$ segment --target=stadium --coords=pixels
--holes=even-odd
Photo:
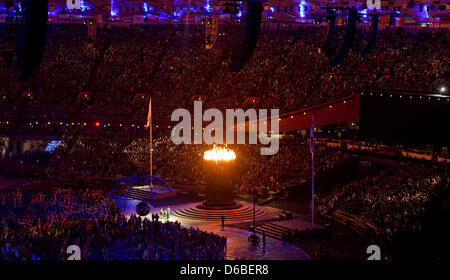
[[[450,2],[423,0],[414,1],[212,0],[172,1],[70,0],[0,0],[0,260],[190,260],[254,260],[352,260],[440,260],[447,255],[449,206],[450,42]]]

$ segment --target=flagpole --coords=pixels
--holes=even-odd
[[[153,176],[152,169],[152,125],[152,100],[150,96],[149,107],[149,111],[148,126],[150,130],[150,174],[151,178]]]
[[[311,205],[312,219],[312,229],[314,229],[314,115],[312,115],[312,119],[311,136],[311,145],[312,163],[312,201]]]

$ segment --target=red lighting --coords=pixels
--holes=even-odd
[[[101,125],[99,124],[101,123],[97,122],[94,124],[98,127]]]

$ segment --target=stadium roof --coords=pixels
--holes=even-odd
[[[142,6],[146,3],[152,6],[165,6],[169,7],[174,6],[194,6],[222,4],[232,2],[238,2],[242,3],[248,0],[179,0],[80,0],[88,6],[100,7],[110,5],[112,2],[114,6],[132,7],[133,6]],[[337,0],[263,0],[264,3],[268,3],[274,5],[286,6],[300,4],[303,2],[307,5],[336,6],[358,6],[368,2],[365,0],[349,0],[345,1]],[[447,5],[450,0],[431,1],[433,0],[380,0],[382,6],[396,6],[409,5],[413,6],[418,5]],[[66,4],[67,0],[49,0],[50,4],[54,4],[57,6],[62,6]],[[0,4],[2,7],[7,0],[0,0]]]
[[[76,0],[82,2],[84,9],[99,12],[103,12],[110,11],[111,6],[117,13],[121,7],[121,12],[138,12],[163,11],[168,14],[172,14],[175,8],[187,8],[189,7],[197,12],[206,11],[206,10],[213,11],[222,12],[226,3],[235,2],[242,6],[248,0]],[[300,4],[308,11],[315,10],[321,7],[355,7],[361,10],[365,9],[367,5],[367,0],[349,0],[345,1],[337,0],[262,0],[265,4],[276,9],[279,7],[281,12],[286,8],[300,11]],[[449,5],[449,0],[417,0],[413,1],[409,0],[368,0],[371,2],[380,1],[382,9],[392,10],[395,7],[397,11],[400,6],[402,11],[413,10],[420,12],[425,4],[427,6],[433,5],[435,9],[427,9],[433,11],[438,11],[440,7],[447,5],[444,10],[448,13]],[[63,7],[67,11],[67,0],[49,0],[50,4],[50,10],[60,11]],[[5,11],[4,5],[7,0],[0,0],[0,13]]]

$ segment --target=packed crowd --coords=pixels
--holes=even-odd
[[[79,92],[93,92],[88,104],[106,107],[105,114],[112,117],[122,112],[125,120],[137,109],[145,110],[147,106],[136,105],[133,100],[137,92],[151,92],[155,98],[155,118],[168,119],[172,110],[178,107],[191,107],[192,94],[204,94],[208,96],[205,107],[234,108],[241,103],[245,97],[254,96],[262,97],[258,106],[265,108],[279,108],[283,111],[287,111],[364,91],[370,88],[392,88],[436,91],[434,81],[438,78],[446,79],[449,71],[447,49],[450,39],[448,29],[426,29],[390,28],[380,30],[377,43],[368,56],[362,58],[359,51],[366,46],[361,42],[367,39],[367,28],[359,28],[354,49],[340,66],[332,68],[323,48],[327,35],[327,27],[300,25],[296,31],[262,31],[254,56],[240,73],[229,72],[228,67],[240,36],[239,27],[224,23],[220,28],[218,41],[212,49],[206,50],[203,44],[205,27],[194,25],[139,25],[128,27],[106,27],[98,29],[98,40],[94,45],[87,39],[87,26],[77,24],[50,24],[49,39],[42,61],[41,73],[36,79],[20,82],[14,81],[15,64],[8,66],[4,57],[0,58],[0,93],[5,94],[5,100],[1,100],[3,115],[13,115],[18,112],[29,112],[30,104],[39,105],[40,116],[55,117],[51,104],[66,104],[72,118],[79,117],[85,102],[78,99]],[[21,92],[32,90],[36,94],[32,101],[21,98]],[[3,40],[2,49],[11,48],[11,42]],[[338,29],[338,38],[342,37],[342,31]],[[2,36],[6,37],[4,24]]]
[[[50,160],[45,171],[45,176],[68,177],[111,177],[132,175],[138,173],[148,173],[150,164],[149,153],[149,143],[147,138],[138,135],[118,133],[110,130],[102,130],[106,133],[92,134],[79,134],[70,132],[66,134]],[[155,137],[153,141],[153,157],[154,171],[166,164],[162,161],[171,156],[176,151],[176,147],[171,141],[169,137]]]
[[[64,191],[58,190],[52,193],[32,193],[24,194],[18,189],[14,192],[0,193],[0,260],[66,260],[70,255],[66,248],[72,245],[77,245],[81,251],[81,259],[98,259],[102,260],[127,259],[158,260],[221,260],[225,258],[226,246],[226,238],[194,228],[184,228],[177,222],[162,222],[157,219],[151,220],[132,215],[128,219],[122,214],[118,205],[112,200],[104,196],[103,192],[96,190]]]
[[[421,221],[427,213],[427,204],[443,190],[448,190],[450,181],[448,165],[421,161],[409,162],[405,161],[398,166],[385,169],[375,176],[371,176],[352,182],[330,196],[321,197],[319,211],[324,215],[329,215],[336,209],[347,211],[372,221],[384,231],[389,238],[394,238],[400,232],[419,232],[423,230]],[[447,200],[448,196],[439,198]]]
[[[61,143],[60,147],[54,155],[47,169],[47,175],[65,177],[86,177],[91,176],[110,177],[131,175],[149,172],[149,143],[147,137],[133,137],[129,135],[100,135],[84,135],[77,138],[71,146],[69,138]],[[266,198],[285,189],[287,185],[309,180],[311,172],[311,160],[310,147],[306,139],[292,136],[281,140],[279,152],[273,156],[260,156],[260,145],[230,145],[237,155],[234,179],[236,183],[235,190],[237,194],[248,195],[253,194],[253,187],[256,183],[258,191],[258,197]],[[208,145],[175,145],[168,136],[153,138],[153,174],[176,184],[197,185],[205,183],[205,172],[203,164],[203,153],[212,147]],[[315,172],[320,175],[332,168],[344,160],[348,156],[337,148],[331,148],[323,144],[318,144],[315,149],[316,155]]]
[[[0,136],[0,158],[4,158],[8,147],[9,141],[8,142],[8,137],[4,136]]]

